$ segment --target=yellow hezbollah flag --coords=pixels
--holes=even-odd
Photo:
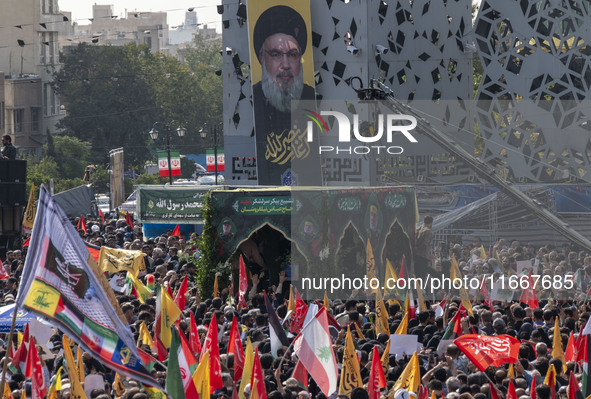
[[[416,289],[418,297],[418,301],[419,311],[422,312],[427,310],[426,304],[421,287],[417,285],[417,289]],[[413,277],[415,277],[416,279],[416,277],[413,273]]]
[[[218,276],[216,273],[214,281],[213,296],[214,298],[219,297],[219,289]]]
[[[114,273],[123,271],[127,271],[136,276],[138,275],[139,271],[145,270],[144,255],[140,250],[128,250],[113,248],[109,248],[105,246],[102,246],[100,251],[98,263],[100,269],[104,272]]]
[[[155,294],[150,289],[143,284],[140,280],[135,277],[133,273],[129,272],[128,272],[127,276],[131,281],[137,293],[138,297],[139,300],[142,304],[146,302],[147,299],[152,297]]]
[[[380,290],[379,289],[376,298],[376,307],[377,319],[375,324],[376,330],[376,334],[383,334],[390,335],[388,319],[388,313],[385,306]]]
[[[395,384],[391,391],[391,392],[395,392],[399,389],[405,389],[410,392],[417,392],[420,382],[420,372],[418,359],[416,351],[415,351],[410,361],[405,368],[403,372],[398,379]]]
[[[406,299],[405,304],[405,312],[403,318],[396,331],[395,330],[395,334],[399,335],[403,335],[407,334],[410,310],[410,301]],[[408,299],[408,294],[407,297]]]
[[[383,353],[381,358],[381,362],[384,373],[387,377],[388,374],[389,366],[389,359],[390,343],[390,339],[388,339],[387,345]]]
[[[209,349],[204,355],[194,373],[192,377],[195,386],[200,398],[205,398],[209,397],[210,393],[210,377],[209,354]]]
[[[292,285],[290,285],[290,292],[288,304],[288,312],[291,311],[295,311],[295,306],[294,290],[294,286]]]
[[[61,375],[62,369],[63,371],[63,366],[58,369],[58,370],[54,378],[51,383],[47,394],[47,398],[50,399],[57,399],[57,392],[62,390]],[[6,387],[8,384],[5,385],[5,390],[4,399],[8,398],[12,398],[12,396],[6,396]]]
[[[27,228],[32,229],[34,224],[35,217],[36,211],[35,199],[34,188],[34,183],[32,183],[29,195],[28,201],[23,220],[22,225]]]
[[[462,286],[459,291],[460,291],[460,295],[461,301],[470,316],[473,316],[472,306],[470,301],[468,292],[466,288]],[[459,269],[459,267],[454,255],[452,255],[451,278],[452,281],[456,279],[462,279],[462,275]]]
[[[77,351],[77,366],[80,382],[83,383],[85,382],[85,374],[84,365],[82,357],[82,352],[80,347],[78,344]]]
[[[562,345],[561,335],[558,321],[558,317],[555,317],[554,331],[553,335],[552,358],[556,358],[562,361],[563,369],[566,373],[566,362],[564,353]]]
[[[323,305],[324,307],[327,311],[330,310],[330,303],[327,295],[327,291],[325,289],[324,296]]]
[[[484,249],[483,245],[481,245],[480,252],[480,259],[485,260],[487,256],[486,253],[485,249]]]
[[[372,247],[369,239],[368,238],[366,248],[366,275],[370,282],[370,287],[371,293],[375,293],[379,290],[376,288],[371,288],[371,280],[376,281],[375,264],[375,259],[373,253]]]
[[[75,363],[73,355],[68,341],[68,337],[64,333],[62,341],[64,357],[66,361],[67,369],[69,370],[68,374],[70,381],[70,390],[71,388],[70,396],[74,398],[79,398],[86,399],[85,393],[82,387],[78,372]]]
[[[165,289],[162,288],[161,290],[161,334],[160,332],[161,339],[166,348],[170,347],[172,335],[171,328],[180,315],[181,311],[177,305],[168,294]]]
[[[509,367],[507,373],[507,378],[515,379],[514,365],[512,363],[508,365],[510,366]]]
[[[154,346],[154,343],[149,331],[148,332],[147,326],[146,326],[144,321],[143,320],[141,324],[140,324],[138,341],[141,340],[143,345],[148,345],[152,350]]]
[[[364,335],[358,326],[358,325],[355,321],[353,324],[355,327],[358,338],[359,339],[366,339]]]
[[[246,385],[250,383],[252,374],[252,370],[254,365],[254,353],[251,341],[248,336],[245,351],[245,358],[244,363],[243,374],[241,380],[241,382],[238,393],[239,399],[245,399],[244,388],[245,390]]]
[[[389,259],[386,259],[386,265],[384,285],[384,296],[388,301],[391,305],[394,297],[399,297],[397,287],[396,289],[395,284],[398,280],[397,275]],[[388,286],[393,287],[395,288],[388,288]]]
[[[125,392],[125,388],[122,381],[121,377],[119,373],[115,373],[115,377],[113,385],[113,388],[118,396],[122,396]]]
[[[363,381],[360,374],[360,366],[357,354],[353,342],[350,330],[348,327],[347,331],[342,364],[342,369],[338,394],[349,396],[354,388],[363,387]]]

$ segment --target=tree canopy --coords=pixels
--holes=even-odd
[[[181,123],[188,132],[182,139],[171,133],[171,148],[179,150],[183,154],[204,152],[204,143],[197,133],[206,121],[222,121],[222,80],[215,72],[221,68],[221,40],[214,40],[197,37],[192,45],[183,50],[185,61],[159,53],[153,54],[146,45],[128,44],[124,46],[99,46],[82,43],[63,57],[63,67],[54,75],[54,86],[67,110],[67,116],[61,120],[60,126],[68,136],[72,136],[90,143],[89,163],[104,164],[108,162],[108,154],[111,149],[124,147],[126,169],[142,170],[144,162],[155,159],[156,150],[165,148],[166,135],[162,133],[156,142],[152,143],[148,133],[155,122],[170,123],[171,132]]]

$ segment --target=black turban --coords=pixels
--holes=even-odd
[[[290,35],[297,41],[302,54],[305,52],[307,41],[307,33],[305,21],[299,13],[290,7],[282,5],[278,5],[267,9],[261,14],[256,23],[253,35],[253,46],[258,59],[264,41],[270,36],[279,33]]]

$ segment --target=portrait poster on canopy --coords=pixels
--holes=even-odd
[[[308,140],[306,127],[308,119],[316,113],[316,109],[304,109],[299,105],[300,100],[315,100],[315,90],[312,51],[311,15],[309,1],[285,1],[251,0],[247,4],[253,98],[255,139],[256,145],[258,183],[262,185],[320,185],[320,158],[318,154],[318,148],[313,146],[318,140]],[[297,169],[310,172],[297,175],[292,172],[297,163],[305,163],[308,167]],[[317,164],[318,168],[309,167]]]

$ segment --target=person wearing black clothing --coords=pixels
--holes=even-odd
[[[12,145],[12,140],[10,135],[4,135],[2,138],[2,144],[3,146],[0,152],[1,154],[0,160],[15,160],[17,155],[17,151],[13,144]]]

